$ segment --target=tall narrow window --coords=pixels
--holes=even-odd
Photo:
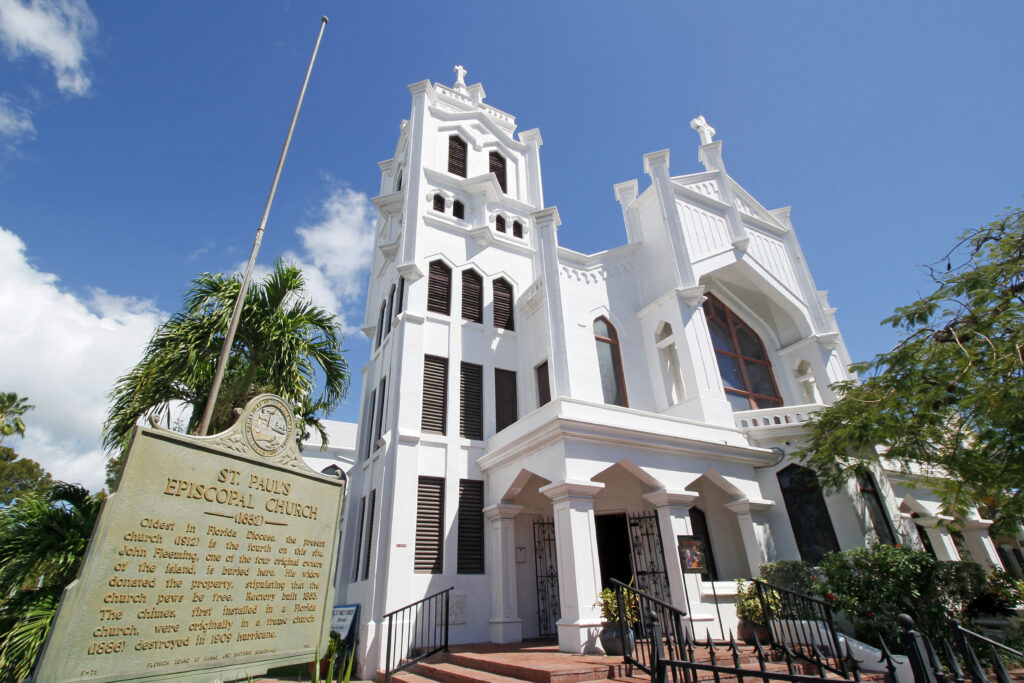
[[[498,232],[505,233],[506,231],[506,220],[503,216],[499,215],[495,217],[495,227]]]
[[[453,203],[453,217],[460,219],[464,219],[465,208],[463,202],[456,200]]]
[[[421,421],[421,429],[425,432],[442,434],[446,434],[447,371],[448,367],[448,359],[429,355],[424,357],[424,372]]]
[[[395,188],[395,192],[401,191],[402,187],[402,183],[403,177],[402,172],[400,169],[396,179]]]
[[[461,366],[460,401],[460,435],[466,439],[483,439],[483,409],[482,366],[463,362]]]
[[[489,170],[495,174],[502,191],[507,193],[506,176],[506,159],[500,153],[492,151],[489,155]]]
[[[458,518],[458,544],[457,573],[462,574],[484,574],[484,518],[483,514],[484,496],[484,481],[460,479]]]
[[[839,545],[821,489],[813,470],[793,464],[778,472],[777,476],[787,512],[802,560],[806,562],[817,563],[826,553],[839,550]]]
[[[683,389],[677,354],[671,325],[663,321],[656,334],[656,344],[658,351],[661,371],[668,405],[675,405],[683,400]]]
[[[735,411],[769,408],[783,405],[777,390],[770,363],[760,338],[716,297],[709,295],[703,306],[727,399]]]
[[[362,578],[363,580],[367,579],[369,575],[371,555],[372,538],[374,523],[376,489],[371,490],[368,505],[368,518],[366,538],[365,555]]]
[[[483,278],[472,269],[462,271],[462,318],[474,322],[483,323]]]
[[[389,335],[391,328],[392,320],[395,314],[394,307],[394,302],[396,290],[396,286],[392,285],[389,292],[387,306],[387,311],[385,319],[385,336]]]
[[[513,301],[513,286],[501,277],[493,282],[493,300],[494,326],[498,328],[509,330],[514,330]]]
[[[500,431],[512,424],[518,419],[517,400],[516,372],[502,369],[495,369],[495,395],[496,417],[496,431]]]
[[[710,537],[709,527],[706,514],[699,507],[692,507],[690,510],[690,518],[693,532],[701,541],[706,554],[706,562],[707,570],[701,574],[702,580],[713,581],[718,581],[718,572]]]
[[[396,315],[403,311],[404,301],[404,294],[405,284],[404,277],[399,277],[397,299],[395,310]]]
[[[593,326],[596,343],[604,403],[628,407],[628,402],[623,375],[619,345],[616,331],[608,319],[602,316],[595,320]]]
[[[432,261],[429,266],[429,276],[427,302],[427,310],[433,312],[449,315],[450,311],[451,269],[441,261]]]
[[[548,364],[546,360],[535,368],[538,396],[538,405],[542,406],[551,401]]]
[[[448,157],[448,171],[453,174],[464,178],[467,177],[467,143],[456,135],[449,136]]]
[[[514,237],[519,238],[523,238],[523,228],[522,223],[518,221],[514,221],[512,225],[512,233]]]
[[[444,213],[445,208],[445,198],[439,194],[434,194],[432,202],[432,208],[436,211]]]
[[[375,343],[374,348],[378,348],[380,346],[384,333],[383,329],[384,327],[386,308],[386,301],[382,301],[379,313],[375,338]]]
[[[418,480],[417,517],[414,559],[414,572],[438,574],[443,572],[444,478],[420,476]]]
[[[372,390],[367,409],[364,433],[364,441],[365,457],[369,457],[373,453],[375,441],[373,437],[374,412],[376,404],[376,390]]]
[[[882,543],[893,545],[897,543],[896,536],[873,476],[868,471],[860,471],[857,476],[859,488],[875,533]]]
[[[378,390],[378,402],[374,433],[373,449],[375,450],[382,434],[382,430],[384,417],[386,378],[381,378]]]
[[[352,582],[359,581],[359,574],[362,544],[366,510],[366,497],[362,496],[360,502],[360,512],[358,529],[356,538],[355,551],[353,554],[353,563]]]

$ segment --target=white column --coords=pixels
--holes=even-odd
[[[685,601],[688,595],[692,601],[700,603],[700,592],[696,582],[697,575],[684,576],[679,557],[676,538],[681,535],[692,535],[689,509],[700,494],[688,491],[670,491],[662,489],[645,495],[644,498],[652,504],[657,512],[672,603],[676,608],[691,613],[693,608]],[[684,582],[687,578],[691,582],[684,587]]]
[[[539,490],[553,501],[561,618],[557,622],[559,649],[566,652],[577,653],[601,652],[598,636],[602,622],[599,606],[594,605],[601,587],[594,515],[593,496],[603,488],[604,484],[588,481],[569,480],[544,486]]]
[[[499,503],[484,509],[484,514],[490,523],[489,550],[490,565],[489,570],[491,585],[491,615],[490,624],[491,642],[500,643],[522,642],[522,624],[517,612],[517,594],[515,544],[515,517],[523,508],[517,505]]]
[[[993,520],[973,519],[964,521],[962,533],[967,547],[970,551],[975,561],[990,570],[997,569],[1004,569],[993,542],[988,533],[989,527],[993,524]]]
[[[564,341],[567,337],[563,312],[558,263],[557,228],[560,224],[560,218],[556,206],[531,213],[533,219],[537,252],[537,265],[542,279],[544,300],[546,305],[547,325],[545,344],[548,355],[548,362],[551,399],[571,396],[571,382],[567,358],[564,348]]]
[[[743,498],[725,504],[725,507],[736,514],[751,578],[759,577],[759,565],[767,561],[766,542],[768,531],[768,524],[764,513],[775,505],[774,501]]]
[[[937,560],[944,561],[960,561],[961,559],[953,538],[945,524],[952,521],[952,517],[943,516],[913,517],[914,523],[925,529]]]

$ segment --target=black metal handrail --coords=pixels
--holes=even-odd
[[[844,677],[848,674],[848,654],[842,646],[842,641],[836,628],[833,608],[826,601],[754,579],[772,647],[776,649],[790,648],[795,656]]]
[[[383,616],[382,623],[386,625],[387,637],[384,677],[385,683],[389,682],[392,675],[440,651],[448,651],[449,643],[449,608],[451,587],[388,613]]]
[[[657,598],[615,579],[609,579],[616,594],[618,612],[621,616],[619,624],[625,663],[633,665],[653,676],[657,662],[663,651],[663,647],[668,646],[669,657],[682,656],[686,633],[684,623],[687,613]]]

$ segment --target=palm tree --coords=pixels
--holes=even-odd
[[[103,494],[93,495],[78,485],[57,482],[51,488],[27,494],[9,507],[0,509],[0,680],[23,680],[30,672],[52,622],[64,587],[75,578],[103,500]]]
[[[26,427],[21,416],[35,407],[27,403],[27,398],[19,398],[17,394],[12,392],[0,392],[0,447],[3,447],[3,443],[6,437],[14,435],[24,436]]]
[[[266,392],[278,394],[293,404],[299,423],[317,428],[326,443],[326,435],[316,417],[337,408],[348,390],[349,371],[340,349],[342,336],[334,315],[311,304],[305,293],[305,281],[299,267],[278,261],[269,275],[249,288],[210,426],[211,434],[225,429],[233,423],[236,411],[254,396]],[[204,410],[220,349],[241,284],[241,277],[205,273],[194,280],[184,302],[184,308],[156,330],[139,364],[119,379],[110,395],[112,400],[104,427],[104,445],[113,456],[107,465],[107,484],[114,487],[133,428],[140,417],[153,409],[177,400],[193,407],[187,431],[194,433]]]

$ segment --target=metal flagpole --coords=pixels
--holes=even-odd
[[[251,253],[238,296],[234,306],[228,331],[221,350],[212,385],[198,430],[198,436],[205,436],[210,423],[229,355],[237,329],[252,273],[260,246],[265,227],[292,136],[317,54],[323,33],[328,20],[327,16],[321,16],[321,25],[282,151],[260,223],[256,234]]]

